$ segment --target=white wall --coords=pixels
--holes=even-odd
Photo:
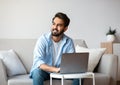
[[[75,39],[85,39],[89,47],[98,47],[100,46],[100,42],[105,41],[106,41],[106,35],[105,35],[110,26],[113,28],[117,28],[117,35],[119,42],[120,40],[120,15],[120,0],[0,0],[0,38],[37,38],[42,34],[47,32],[50,31],[51,25],[51,20],[55,13],[60,11],[65,13],[70,17],[71,21],[69,28],[69,30],[65,33],[68,35],[72,38]]]

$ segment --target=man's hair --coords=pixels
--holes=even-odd
[[[61,12],[57,12],[59,13],[56,13],[52,20],[52,23],[56,17],[57,17],[63,20],[64,22],[64,26],[67,27],[69,25],[70,21],[70,20],[67,15]]]

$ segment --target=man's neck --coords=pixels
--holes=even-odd
[[[59,35],[61,36],[52,36],[52,38],[54,42],[58,42],[62,39],[63,35]]]

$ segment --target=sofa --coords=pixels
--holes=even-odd
[[[32,79],[29,78],[29,75],[30,71],[33,61],[33,51],[36,41],[36,39],[0,39],[0,51],[6,50],[13,49],[19,58],[23,65],[26,71],[26,72],[22,74],[18,74],[13,76],[8,76],[6,67],[2,59],[0,59],[0,85],[32,85]],[[116,85],[117,79],[117,70],[118,60],[118,56],[110,54],[103,54],[96,67],[94,71],[95,75],[95,85]],[[84,47],[87,47],[86,42],[84,40],[80,39],[74,39],[74,43],[75,45],[77,44]],[[84,79],[84,85],[92,85],[92,79]],[[53,85],[61,85],[61,83],[59,79],[54,79],[53,81]],[[71,85],[72,81],[73,80],[65,80],[65,85]],[[50,85],[49,83],[50,81],[48,80],[44,82],[44,85]],[[11,70],[18,70],[15,68],[13,69]],[[12,59],[10,64],[13,63]],[[20,69],[22,68],[20,67],[19,67]]]

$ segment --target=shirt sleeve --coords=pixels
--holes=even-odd
[[[34,53],[33,51],[34,59],[33,63],[35,67],[39,67],[40,65],[45,63],[44,59],[45,53],[45,40],[43,36],[39,38],[35,46]]]

